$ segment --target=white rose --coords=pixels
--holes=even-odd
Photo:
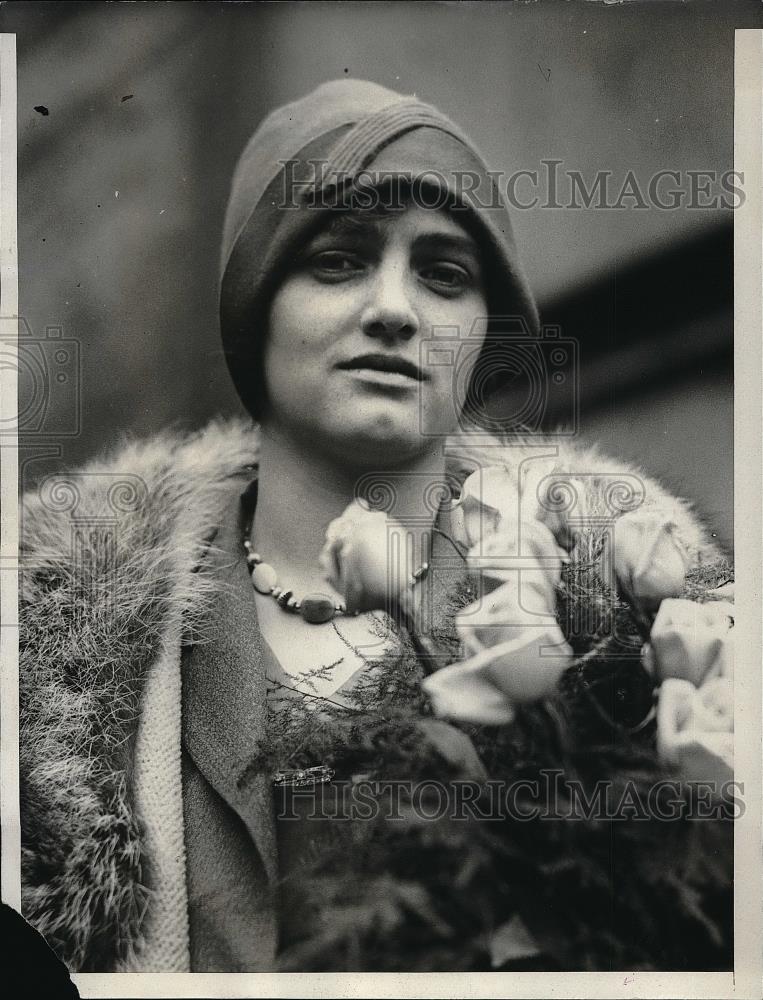
[[[326,542],[319,558],[319,564],[328,582],[344,597],[346,609],[350,613],[371,610],[386,610],[410,591],[412,581],[412,559],[408,543],[408,533],[401,523],[388,517],[384,512],[372,510],[357,500],[352,502],[340,517],[331,522],[326,533]],[[391,558],[396,539],[398,543],[398,558]]]
[[[562,567],[569,559],[567,553],[559,546],[550,530],[538,520],[518,522],[503,521],[497,531],[478,541],[467,553],[467,563],[471,571],[480,575],[483,582],[483,591],[488,592],[508,582],[521,580],[526,583],[532,583],[547,590],[549,604],[554,604],[556,588],[560,580]]]
[[[614,523],[611,536],[605,540],[605,561],[611,549],[611,558],[618,583],[627,596],[634,598],[648,610],[655,610],[663,599],[678,597],[683,591],[687,566],[687,557],[675,534],[675,524],[658,514],[641,511],[636,511],[619,517]]]
[[[533,628],[538,629],[557,625],[551,596],[543,574],[541,580],[532,579],[534,572],[526,571],[487,594],[482,599],[465,607],[456,616],[455,625],[468,656],[478,653],[487,647],[494,646],[515,638]]]
[[[681,770],[687,781],[715,782],[717,786],[733,778],[734,750],[733,725],[733,683],[729,677],[717,677],[698,689],[688,681],[677,678],[669,678],[661,684],[657,710],[657,746],[661,758]]]
[[[497,530],[502,521],[513,522],[519,517],[519,496],[515,485],[506,469],[501,466],[488,466],[475,470],[463,483],[459,500],[453,505],[452,518],[464,544],[470,548]]]
[[[703,603],[680,599],[667,599],[662,601],[651,629],[649,648],[645,651],[645,662],[659,680],[677,678],[689,681],[696,686],[711,676],[731,676],[733,672],[733,635],[731,631],[734,610],[732,605],[720,601]]]
[[[573,663],[573,655],[557,624],[544,629],[528,629],[515,638],[483,650],[465,661],[440,669],[424,680],[423,686],[431,700],[436,714],[458,721],[497,725],[510,721],[514,715],[513,703],[533,701],[550,695],[564,670]]]
[[[543,457],[523,462],[520,467],[521,484],[520,493],[523,517],[537,519],[549,529],[559,544],[566,550],[571,550],[574,546],[578,529],[570,525],[566,501],[570,495],[576,496],[581,487],[580,480],[558,468],[558,460],[554,457]],[[557,499],[562,499],[562,509],[558,509]]]

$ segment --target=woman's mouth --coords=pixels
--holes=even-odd
[[[345,370],[363,380],[394,387],[411,387],[425,380],[425,375],[418,365],[407,359],[397,355],[374,353],[363,355],[341,362],[336,366],[341,370]]]
[[[386,371],[370,368],[349,369],[349,374],[359,381],[381,387],[411,391],[417,389],[419,385],[419,380],[400,372],[392,371]]]

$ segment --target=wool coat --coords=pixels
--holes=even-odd
[[[217,584],[213,541],[234,500],[257,473],[258,430],[248,422],[219,420],[194,434],[163,433],[143,441],[131,441],[76,473],[48,477],[22,501],[21,560],[20,744],[22,811],[22,911],[72,971],[190,971],[187,881],[181,769],[181,651],[185,643],[202,641],[214,632],[213,610]],[[673,520],[693,563],[718,557],[717,550],[689,504],[634,467],[571,439],[533,437],[502,444],[462,435],[448,440],[447,471],[460,482],[475,468],[499,464],[514,483],[538,483],[538,472],[565,480],[574,499],[556,518],[557,532],[567,523],[578,531],[578,551],[596,554],[607,525],[624,510],[623,495]]]

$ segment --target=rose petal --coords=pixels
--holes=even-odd
[[[498,512],[501,516],[505,516],[517,509],[518,492],[514,480],[505,466],[498,465],[478,467],[464,482],[461,488],[461,500],[471,498],[486,507]]]
[[[641,650],[641,662],[648,674],[653,677],[656,675],[656,661],[653,649],[650,643],[644,643]]]
[[[463,508],[460,500],[454,502],[451,506],[449,512],[449,530],[451,536],[457,545],[464,549],[468,549],[471,544],[467,533]]]
[[[573,654],[557,625],[542,630],[530,629],[517,638],[485,650],[492,655],[485,663],[483,668],[486,674],[501,691],[513,700],[521,702],[531,701],[546,697],[554,690],[561,675],[573,662]]]
[[[723,783],[733,780],[734,772],[734,756],[733,733],[703,733],[688,737],[678,737],[673,752],[675,762],[681,770],[686,781],[713,783],[718,790]]]
[[[706,674],[706,683],[710,678],[719,677],[733,679],[734,667],[734,633],[731,632],[721,638],[721,644],[716,658]]]
[[[473,546],[481,539],[498,530],[503,521],[512,522],[518,520],[520,508],[517,487],[511,475],[505,467],[496,465],[479,468],[468,477],[462,485],[460,498],[456,506],[460,508],[466,540],[469,547]]]
[[[693,601],[674,599],[662,600],[651,630],[650,641],[653,648],[659,678],[683,678],[698,686],[709,673],[722,654],[723,639],[728,634],[730,623],[728,616],[713,608],[713,604],[700,604]]]
[[[650,609],[657,608],[662,600],[680,595],[684,589],[687,564],[687,557],[675,534],[675,524],[655,512],[635,511],[623,515],[614,522],[611,534],[605,540],[605,563],[610,558],[620,587],[627,595]]]
[[[708,714],[702,707],[702,696],[692,684],[685,680],[670,678],[663,683],[660,689],[657,711],[657,741],[658,751],[662,759],[680,768],[687,780],[724,782],[733,778],[733,734],[727,731],[707,730],[702,727],[707,724]]]
[[[671,760],[672,748],[678,734],[686,729],[687,725],[693,717],[696,688],[687,680],[676,678],[669,678],[660,685],[657,707],[657,746],[660,756],[667,760]]]
[[[558,518],[558,506],[552,502],[553,487],[563,475],[556,476],[558,462],[555,456],[532,457],[521,461],[519,468],[519,490],[523,519],[538,519],[546,524]],[[553,480],[548,477],[554,476]]]
[[[735,622],[735,608],[733,604],[722,600],[704,602],[701,606],[705,614],[705,621],[709,623],[716,621],[728,628]]]
[[[467,543],[470,547],[478,543],[480,539],[496,531],[501,520],[500,513],[495,509],[485,505],[472,496],[464,496],[459,503]]]
[[[557,624],[553,607],[550,603],[548,589],[544,582],[533,579],[531,572],[523,572],[477,601],[461,610],[455,618],[456,630],[464,643],[468,653],[478,652],[487,647],[516,638],[530,628],[551,627]]]
[[[461,722],[489,725],[503,725],[512,721],[515,713],[510,701],[481,673],[462,663],[440,669],[423,681],[422,685],[430,699],[436,715]]]
[[[694,724],[695,728],[705,732],[732,732],[734,728],[734,706],[733,681],[728,677],[720,676],[707,681],[697,690],[695,700],[695,717]]]
[[[410,588],[412,555],[410,534],[400,522],[387,516],[384,512],[369,509],[358,501],[353,501],[340,518],[333,520],[327,530],[326,541],[319,557],[319,563],[329,583],[343,596],[348,611],[386,610]]]
[[[708,595],[714,598],[721,599],[727,601],[733,602],[735,593],[735,581],[731,581],[718,588],[708,591]]]
[[[573,661],[573,655],[558,626],[554,625],[543,629],[528,629],[518,637],[483,650],[464,661],[441,669],[424,682],[425,689],[429,690],[429,681],[439,677],[438,684],[457,683],[459,678],[479,680],[481,693],[488,699],[491,691],[498,691],[512,701],[531,701],[548,696],[555,687],[561,674]],[[482,682],[487,682],[490,686],[486,689]]]
[[[538,521],[513,524],[504,521],[499,530],[480,540],[467,554],[467,563],[472,571],[480,574],[483,582],[483,590],[488,592],[509,581],[516,581],[519,571],[524,579],[542,581],[549,594],[549,603],[555,603],[555,591],[561,577],[562,565],[568,561],[567,553],[559,547],[549,529]],[[532,559],[533,563],[528,566],[527,560]]]

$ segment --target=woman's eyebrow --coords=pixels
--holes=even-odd
[[[479,263],[480,259],[480,254],[478,246],[474,240],[467,234],[436,232],[423,233],[414,239],[414,249],[429,251],[445,251],[465,253]]]
[[[369,218],[354,214],[343,214],[335,217],[309,241],[310,246],[324,239],[344,239],[356,243],[384,243],[389,236],[389,227],[385,225],[387,218]],[[415,235],[413,242],[413,252],[448,252],[466,255],[479,266],[481,257],[478,245],[468,233],[455,233],[434,229]]]
[[[353,214],[342,214],[333,217],[326,227],[318,232],[314,238],[318,239],[322,236],[337,237],[363,237],[384,238],[385,228],[379,219],[366,218]]]

